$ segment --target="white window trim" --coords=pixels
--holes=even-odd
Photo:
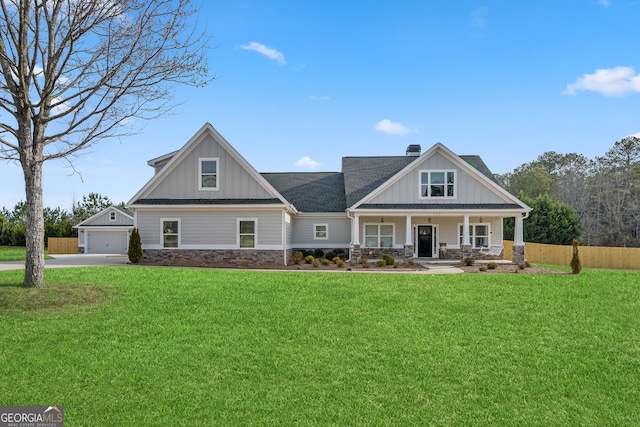
[[[370,248],[381,248],[380,243],[380,226],[392,226],[392,241],[391,246],[384,246],[384,248],[393,248],[395,244],[396,238],[396,234],[395,223],[387,223],[389,224],[381,223],[364,223],[363,225],[362,234],[364,238],[364,242],[363,247]],[[366,246],[367,236],[366,231],[366,227],[369,225],[379,226],[378,227],[377,242],[377,246],[373,247],[369,246]]]
[[[114,222],[115,222],[117,218],[116,213],[115,211],[110,211],[109,214],[109,221]]]
[[[172,250],[181,248],[181,218],[160,218],[160,248],[165,249]],[[177,221],[178,225],[178,234],[177,232],[178,240],[178,248],[166,247],[164,245],[164,235],[165,237],[164,228],[164,221]]]
[[[313,225],[313,239],[316,240],[328,240],[329,238],[329,227],[328,223],[317,223]],[[317,233],[318,233],[317,227],[319,227],[320,226],[324,226],[325,228],[325,237],[318,237]]]
[[[471,229],[469,237],[473,249],[482,249],[491,247],[491,222],[486,222],[480,223],[479,221],[474,223],[468,223]],[[475,246],[475,226],[487,226],[487,241],[488,243],[486,247],[482,246],[481,247]],[[460,242],[462,237],[459,233],[460,229],[464,224],[458,222],[456,230],[457,237],[457,241]]]
[[[220,163],[218,157],[214,158],[203,157],[198,159],[198,177],[197,175],[198,183],[198,191],[218,191],[220,186]],[[202,161],[216,161],[216,187],[202,187]]]
[[[258,218],[237,218],[237,225],[236,232],[237,240],[236,245],[238,249],[243,250],[254,250],[258,248]],[[240,221],[254,221],[254,246],[250,248],[244,248],[240,247]]]
[[[423,169],[419,170],[418,177],[418,183],[419,199],[427,199],[438,200],[447,199],[451,200],[453,199],[457,199],[458,189],[457,191],[458,178],[457,169]],[[438,173],[442,171],[445,175],[445,190],[443,196],[431,196],[431,173]],[[446,177],[448,172],[452,172],[454,175],[453,192],[453,196],[447,196],[447,188]],[[423,196],[422,191],[422,174],[427,173],[429,183],[426,184],[428,189],[429,195],[427,196]]]

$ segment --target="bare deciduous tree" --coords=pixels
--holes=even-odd
[[[42,168],[45,161],[65,158],[72,166],[73,156],[82,150],[106,138],[126,135],[136,131],[138,120],[156,117],[173,109],[172,90],[176,84],[201,85],[210,80],[206,62],[207,37],[198,31],[197,10],[189,0],[0,0],[0,159],[19,162],[23,170],[26,192],[27,254],[24,283],[25,287],[44,287]]]

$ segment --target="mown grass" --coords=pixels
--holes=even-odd
[[[93,267],[45,271],[51,288],[104,287],[115,290],[103,304],[29,311],[6,308],[0,310],[0,405],[64,405],[66,425],[487,425],[640,425],[640,272],[586,270],[580,275],[431,275],[228,271],[123,267]],[[20,287],[23,272],[0,272],[0,292]]]
[[[0,262],[7,261],[18,261],[26,259],[26,248],[18,246],[0,246]],[[47,250],[45,247],[45,259],[50,259],[51,257],[47,255]]]

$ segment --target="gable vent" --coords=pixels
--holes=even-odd
[[[409,145],[406,150],[406,156],[420,156],[421,152],[421,146],[417,144],[411,144],[413,145]]]

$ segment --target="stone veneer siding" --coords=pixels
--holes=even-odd
[[[255,267],[271,267],[284,265],[283,250],[198,250],[176,249],[167,250],[159,249],[148,249],[143,251],[143,255],[142,262],[151,264],[185,266],[199,266],[203,267],[212,266]],[[287,261],[289,264],[292,256],[291,250],[287,250]]]

